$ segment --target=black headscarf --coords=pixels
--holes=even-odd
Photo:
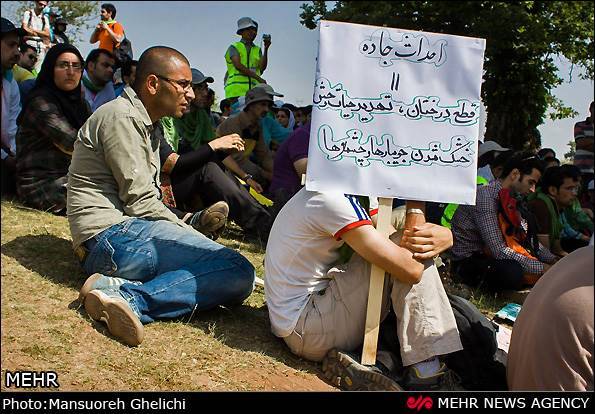
[[[59,56],[67,52],[74,53],[79,59],[82,65],[84,65],[84,60],[80,52],[75,46],[68,44],[57,44],[48,51],[42,64],[41,69],[34,85],[24,102],[20,113],[17,119],[17,124],[20,125],[25,112],[31,101],[36,97],[41,96],[57,105],[61,112],[75,129],[79,129],[91,114],[85,101],[81,91],[81,82],[71,91],[67,92],[62,90],[57,87],[54,81],[54,68]]]

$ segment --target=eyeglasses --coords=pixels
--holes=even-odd
[[[177,85],[181,87],[184,92],[189,91],[192,87],[192,81],[190,80],[183,80],[185,79],[180,80],[176,80],[157,74],[154,75],[161,79],[162,79],[171,83]]]
[[[81,63],[79,62],[75,62],[61,61],[56,63],[56,67],[62,70],[66,70],[72,67],[73,71],[82,71],[83,68]]]
[[[32,54],[26,56],[33,61],[37,61],[38,57],[36,55]]]

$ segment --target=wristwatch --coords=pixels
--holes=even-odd
[[[244,182],[245,180],[245,182],[253,178],[254,177],[250,174],[246,174],[243,179]]]

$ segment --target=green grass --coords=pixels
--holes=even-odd
[[[336,390],[325,382],[319,365],[301,359],[291,354],[284,342],[271,333],[263,289],[258,287],[242,305],[232,309],[220,308],[171,321],[160,321],[145,326],[145,340],[139,347],[129,348],[110,336],[105,324],[91,320],[77,302],[78,291],[86,278],[72,250],[70,232],[66,218],[26,208],[12,200],[1,200],[2,267],[1,271],[2,303],[1,338],[2,390],[5,370],[56,370],[62,390],[300,390]],[[246,242],[239,228],[232,224],[217,241],[240,252],[254,265],[258,277],[264,278],[264,246]],[[472,292],[471,299],[487,316],[494,313],[505,302],[477,290]]]

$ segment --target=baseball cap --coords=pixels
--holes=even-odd
[[[28,35],[26,31],[20,27],[17,28],[11,21],[3,17],[1,18],[0,29],[2,34],[13,32],[13,31],[17,33],[17,35],[22,37],[23,36]]]
[[[501,146],[497,143],[494,141],[486,141],[482,143],[480,141],[480,143],[478,151],[478,157],[480,157],[485,154],[492,151],[501,152],[507,151],[510,149]]]
[[[200,70],[193,68],[191,69],[192,77],[192,84],[196,85],[202,83],[206,81],[208,83],[212,83],[215,82],[213,78],[209,76],[209,77],[205,76]]]

